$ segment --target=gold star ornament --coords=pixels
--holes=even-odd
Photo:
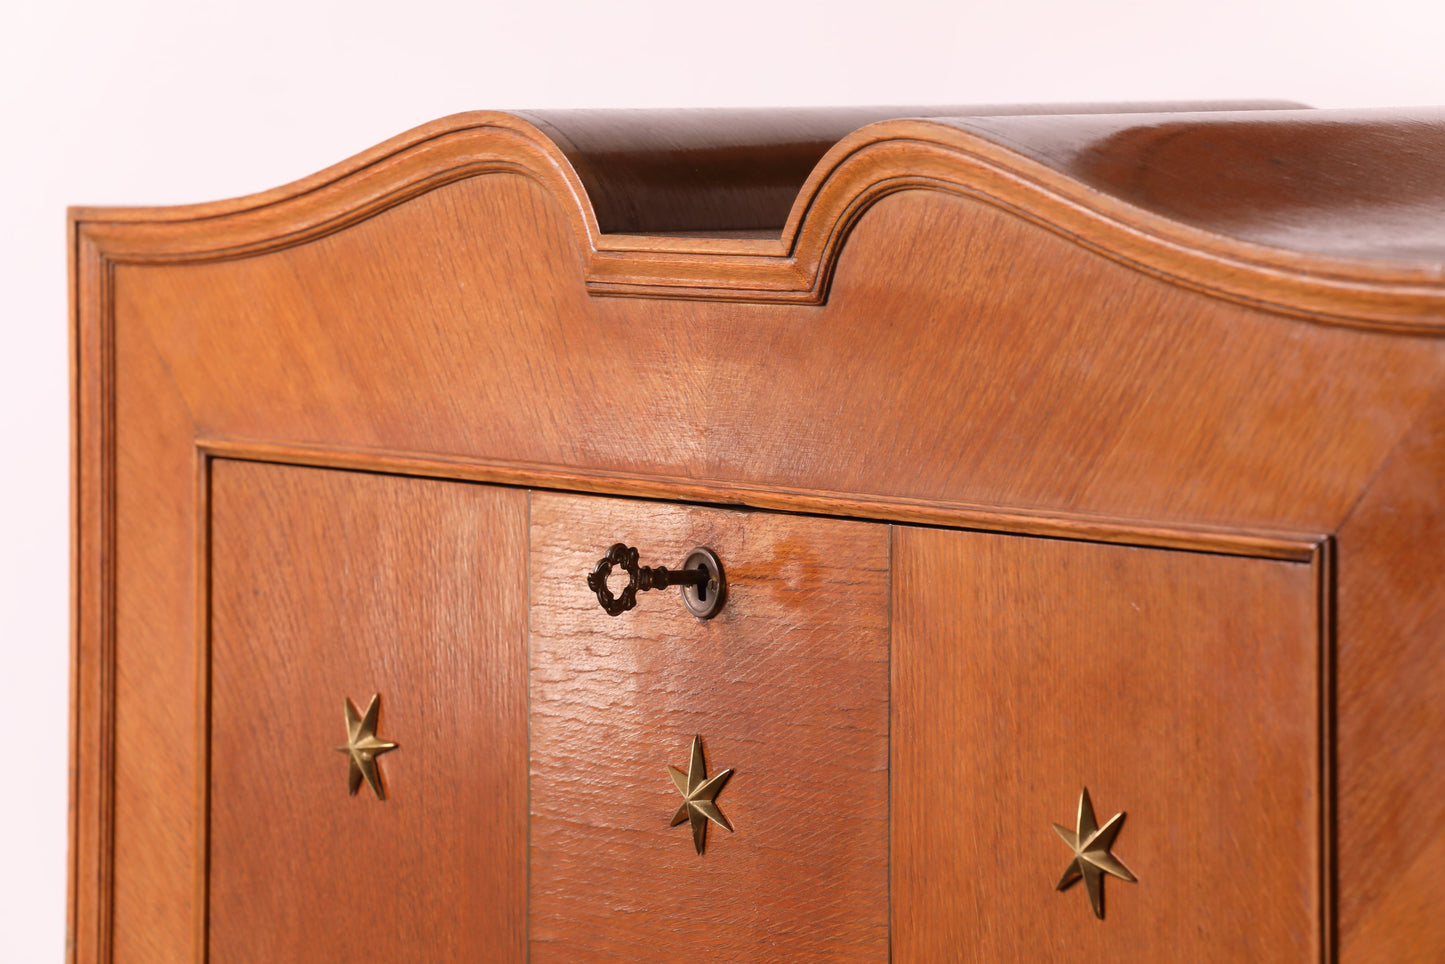
[[[710,778],[706,776],[701,737],[696,735],[692,741],[690,765],[686,774],[674,767],[667,766],[676,787],[683,797],[683,802],[671,821],[672,827],[689,821],[696,852],[700,855],[704,854],[707,824],[710,820],[732,833],[733,828],[714,802],[716,797],[732,773],[733,769],[727,769]]]
[[[357,794],[363,778],[373,790],[377,798],[384,800],[385,796],[376,760],[377,756],[397,748],[397,744],[380,740],[376,735],[379,707],[379,694],[373,694],[364,713],[360,714],[348,696],[344,705],[347,734],[347,743],[334,748],[340,752],[347,753],[350,758],[348,778],[350,795]]]
[[[1103,876],[1108,874],[1129,882],[1136,882],[1136,877],[1109,852],[1127,814],[1121,812],[1116,814],[1100,828],[1097,823],[1091,799],[1085,787],[1079,801],[1076,832],[1054,823],[1053,828],[1074,851],[1074,856],[1057,885],[1058,890],[1063,891],[1082,878],[1085,883],[1093,910],[1098,919],[1104,919]]]

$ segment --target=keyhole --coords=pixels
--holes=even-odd
[[[715,553],[708,549],[700,547],[690,551],[679,570],[692,578],[702,576],[701,582],[687,584],[682,591],[682,600],[689,611],[700,619],[710,619],[720,611],[728,592],[722,566]]]

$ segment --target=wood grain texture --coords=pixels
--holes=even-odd
[[[888,565],[887,526],[539,493],[532,501],[531,808],[531,961],[888,961]],[[598,558],[617,540],[639,548],[644,564],[676,566],[693,546],[708,546],[720,555],[730,586],[724,611],[703,622],[687,613],[675,591],[642,593],[635,611],[607,617],[584,582]],[[686,768],[693,734],[705,740],[709,773],[735,769],[717,802],[736,830],[730,834],[711,827],[704,856],[696,855],[686,826],[668,827],[681,801],[665,767]]]
[[[1223,304],[1135,273],[984,204],[918,191],[890,196],[857,225],[826,307],[641,302],[587,297],[565,219],[535,184],[507,175],[454,183],[311,245],[241,260],[195,266],[117,266],[119,310],[134,317],[160,347],[199,433],[208,437],[329,444],[730,483],[1204,526],[1328,533],[1342,519],[1404,424],[1391,414],[1418,406],[1441,376],[1442,343],[1313,326]],[[646,402],[647,416],[601,401],[622,390]],[[402,263],[377,258],[399,237],[409,237]]]
[[[899,527],[894,535],[893,878],[895,962],[1091,960],[1320,962],[1326,911],[1321,893],[1319,646],[1315,574],[1302,564]],[[1139,883],[1105,882],[1105,921],[1094,920],[1081,886],[1060,894],[1053,889],[1072,855],[1050,824],[1073,828],[1079,793],[1087,785],[1102,822],[1120,810],[1128,813],[1114,850]]]
[[[197,627],[196,584],[196,455],[192,446],[165,444],[193,431],[184,400],[171,391],[165,363],[142,327],[120,324],[115,332],[115,366],[126,374],[112,383],[115,422],[139,428],[115,443],[113,478],[113,622],[110,628],[114,773],[110,788],[113,822],[112,946],[117,961],[166,961],[192,938],[196,924],[194,856],[200,841],[195,809],[198,719],[194,697],[198,649],[189,644]]]
[[[1445,741],[1445,588],[1439,575],[1445,565],[1445,392],[1437,396],[1399,445],[1338,535],[1338,828],[1341,961],[1424,964],[1445,959],[1445,920],[1439,912],[1440,894],[1445,893]]]
[[[526,882],[525,493],[481,486],[220,460],[212,471],[212,712],[209,961],[218,964],[266,961],[524,961]],[[343,698],[364,708],[372,693],[381,693],[380,737],[400,746],[379,758],[387,799],[347,794],[347,759],[333,749],[345,741]]]

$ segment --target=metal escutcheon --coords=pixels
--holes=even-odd
[[[726,584],[722,566],[716,554],[707,548],[696,548],[689,552],[678,570],[670,570],[666,567],[640,567],[638,550],[617,542],[603,556],[587,579],[587,587],[596,594],[599,604],[609,615],[617,616],[635,607],[638,592],[680,585],[684,604],[691,613],[700,619],[710,619],[720,611],[726,596]],[[608,587],[608,578],[615,567],[629,574],[628,584],[615,596]]]

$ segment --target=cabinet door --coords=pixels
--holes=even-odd
[[[888,550],[886,525],[538,493],[532,504],[531,799],[530,960],[548,962],[813,961],[884,962],[888,960]],[[720,556],[729,588],[722,613],[704,622],[687,612],[676,589],[642,593],[634,610],[609,617],[586,585],[586,576],[609,546],[619,541],[640,549],[643,564],[677,566],[692,547],[709,547]],[[733,770],[714,801],[733,831],[708,821],[703,853],[698,853],[688,823],[671,825],[684,800],[667,767],[688,770],[693,737],[700,735],[707,775]]]
[[[1322,959],[1321,651],[1315,569],[1305,564],[1227,556],[899,527],[894,541],[893,873],[894,941],[899,962],[1180,961],[1317,962]],[[1137,882],[1102,876],[1103,920],[1094,916],[1085,880],[1056,891],[1075,853],[1052,824],[1077,832],[1080,795],[1087,786],[1100,826],[1120,811],[1127,813],[1110,851]]]
[[[526,493],[477,485],[223,460],[214,463],[211,494],[211,596],[209,852],[209,951],[212,964],[364,961],[522,961],[525,956],[526,723],[525,708]],[[375,758],[383,800],[364,779],[352,785],[350,753],[336,751],[352,734],[343,707],[349,698],[363,715],[372,694],[380,694],[375,738],[398,746]]]

